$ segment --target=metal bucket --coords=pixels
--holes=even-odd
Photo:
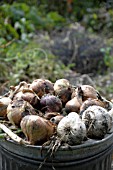
[[[54,157],[47,159],[46,161],[41,168],[41,170],[53,170],[51,169],[60,170],[76,170],[111,170],[112,155],[113,141],[113,133],[106,135],[105,139],[99,140],[88,140],[82,144],[81,145],[71,146],[71,148],[62,147],[55,153]],[[42,157],[41,154],[41,146],[30,146],[32,145],[26,146],[17,144],[10,140],[9,141],[5,140],[0,140],[0,170],[38,170],[39,165],[42,163],[48,150],[48,147],[44,148],[42,152]]]

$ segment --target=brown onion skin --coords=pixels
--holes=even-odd
[[[72,112],[76,112],[79,113],[80,112],[80,108],[82,104],[82,99],[77,96],[75,96],[75,97],[68,101],[65,106],[65,111],[68,113]]]
[[[30,103],[34,108],[39,109],[40,107],[40,100],[38,96],[31,90],[29,89],[23,89],[23,91],[21,92],[23,92],[21,96],[22,99]]]
[[[13,99],[14,100],[21,100],[22,98],[22,93],[23,95],[22,91],[17,92],[14,96]]]
[[[82,100],[84,101],[88,99],[88,98],[97,99],[98,97],[98,92],[95,90],[96,89],[89,85],[80,85],[82,86],[78,86],[72,94],[71,98],[72,96],[72,98],[76,96],[77,95],[81,95],[82,96]]]
[[[49,94],[43,96],[42,97],[40,101],[41,110],[45,112],[60,112],[62,109],[62,103],[60,99],[56,96]]]
[[[98,99],[94,99],[90,98],[85,101],[83,103],[80,108],[80,114],[81,114],[90,106],[91,106],[95,105],[100,106],[104,108],[108,107],[107,106],[107,103]]]
[[[20,85],[14,86],[10,86],[9,97],[10,98],[13,100],[20,100],[21,98],[22,90],[25,88],[29,88],[30,84],[28,84],[24,81],[23,81],[18,84]]]
[[[54,89],[55,95],[59,97],[61,99],[63,106],[67,103],[67,100],[68,102],[71,98],[72,92],[72,90],[73,92],[72,87],[67,79],[58,79],[54,84]]]
[[[60,113],[56,112],[47,112],[46,114],[45,112],[44,118],[48,120],[49,120],[53,117],[60,115]]]
[[[51,93],[52,95],[54,92],[53,83],[50,81],[46,79],[38,79],[34,80],[31,84],[30,87],[38,96],[40,98],[45,94]]]
[[[70,84],[68,80],[66,79],[60,79],[56,80],[56,82],[54,84],[54,91],[57,93],[63,89],[65,89],[66,87],[66,89],[70,87]]]
[[[60,99],[62,102],[63,106],[65,106],[65,105],[71,98],[72,92],[71,88],[67,88],[69,89],[63,89],[58,93],[56,94]]]
[[[1,97],[0,100],[0,117],[2,117],[6,118],[7,116],[7,108],[11,101],[12,100],[8,97]]]
[[[50,119],[51,122],[57,125],[58,125],[58,124],[64,116],[62,115],[58,115],[53,117]]]
[[[50,137],[54,134],[55,130],[55,125],[48,120],[45,119],[39,116],[35,115],[27,115],[29,116],[25,116],[22,120],[20,126],[21,124],[21,128],[27,139],[30,143],[30,144],[35,145],[37,143],[45,142],[45,141],[49,140]]]
[[[33,114],[37,114],[32,106],[28,103],[27,104],[24,109],[23,107],[25,103],[25,101],[21,100],[14,100],[8,105],[7,110],[7,117],[10,122],[11,123],[16,126],[19,127],[20,127],[20,123],[23,117],[25,117],[27,115]]]

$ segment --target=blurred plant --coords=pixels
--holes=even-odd
[[[101,48],[100,50],[104,55],[104,62],[106,66],[107,66],[109,70],[113,71],[113,56],[111,56],[111,47],[107,47],[105,48]]]
[[[28,76],[31,81],[35,76],[40,77],[40,76],[47,77],[51,77],[49,78],[55,80],[57,76],[61,76],[65,67],[64,65],[58,62],[57,64],[55,61],[56,57],[52,54],[47,53],[47,57],[46,58],[42,57],[45,53],[40,50],[31,50],[38,46],[40,47],[41,44],[37,45],[35,42],[35,46],[33,40],[31,42],[31,38],[33,39],[34,35],[36,34],[37,30],[45,30],[49,31],[53,29],[55,27],[59,28],[65,21],[65,19],[60,15],[56,12],[51,11],[47,13],[41,8],[39,9],[35,4],[35,3],[30,4],[22,1],[18,2],[14,2],[11,0],[9,4],[7,3],[3,3],[0,7],[0,57],[0,80],[15,84],[24,79],[28,80]]]
[[[10,49],[8,51],[7,49],[6,56],[8,56],[4,59],[3,60],[6,64],[5,63],[6,69],[8,65],[8,69],[7,71],[5,70],[7,74],[7,80],[9,80],[9,84],[18,84],[19,82],[24,80],[25,81],[30,82],[34,79],[42,77],[43,78],[47,78],[51,80],[51,81],[55,81],[57,78],[61,78],[64,77],[66,70],[69,70],[69,68],[67,67],[57,59],[58,58],[48,51],[43,50],[41,47],[33,48],[33,45],[31,41],[31,44],[32,45],[28,44],[29,48],[27,48],[27,44],[22,50],[23,45],[14,43],[10,45]],[[12,50],[15,49],[14,51]]]
[[[105,36],[106,35],[107,37],[111,37],[113,28],[113,10],[109,9],[108,12],[105,7],[106,6],[100,6],[100,8],[93,8],[95,9],[91,8],[87,9],[87,14],[86,12],[83,18],[82,23],[86,28],[87,29],[92,32],[94,32],[102,34]]]
[[[25,0],[5,0],[1,2],[0,11],[0,78],[4,78],[4,79],[9,81],[14,84],[19,82],[19,81],[24,79],[28,81],[28,76],[31,82],[33,78],[43,77],[51,79],[53,81],[58,78],[63,77],[65,70],[69,68],[60,63],[57,59],[57,57],[47,51],[46,52],[46,56],[44,51],[39,49],[41,48],[41,44],[33,44],[33,39],[36,35],[39,30],[45,30],[51,32],[52,30],[62,28],[65,24],[69,23],[70,20],[74,22],[77,21],[81,21],[84,26],[92,31],[101,32],[104,30],[107,34],[109,29],[112,30],[113,27],[113,12],[110,8],[108,11],[104,11],[102,7],[100,8],[99,2],[105,2],[105,0],[94,0],[90,1],[90,0],[85,1],[71,0],[56,0],[58,1],[52,0],[35,0],[31,1]],[[109,49],[103,49],[105,64],[112,69],[113,60]],[[70,8],[72,10],[69,12]],[[112,34],[112,31],[109,32]]]
[[[18,3],[16,2],[12,4],[4,4],[0,6],[0,19],[1,17],[0,24],[0,36],[5,38],[6,40],[10,40],[14,38],[17,39],[19,39],[25,42],[27,42],[29,41],[29,37],[30,39],[38,29],[41,29],[50,30],[57,26],[59,27],[61,25],[65,22],[65,20],[62,16],[57,13],[59,12],[51,12],[51,11],[47,13],[43,12],[44,10],[39,9],[37,6],[31,5],[32,6],[25,4],[27,3]]]

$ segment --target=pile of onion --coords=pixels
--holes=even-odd
[[[4,119],[9,121],[11,125],[13,125],[17,128],[21,128],[23,135],[24,139],[32,145],[38,144],[42,145],[49,140],[55,139],[55,146],[60,146],[57,140],[61,142],[61,143],[65,143],[70,145],[74,145],[83,143],[87,138],[100,139],[104,138],[105,134],[106,134],[110,131],[113,117],[113,103],[107,100],[102,96],[99,93],[95,88],[89,85],[80,85],[75,87],[66,79],[57,79],[54,83],[46,79],[37,79],[29,84],[25,82],[21,82],[16,86],[11,86],[8,94],[4,98],[3,95],[0,99],[0,114]]]

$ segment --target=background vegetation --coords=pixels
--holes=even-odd
[[[49,33],[55,30],[59,30],[68,25],[75,22],[80,22],[85,28],[87,31],[106,36],[110,42],[113,35],[113,9],[112,11],[113,6],[112,2],[109,0],[107,2],[104,0],[86,0],[82,1],[76,0],[32,0],[2,0],[0,3],[0,65],[0,80],[2,84],[5,83],[5,85],[16,84],[20,81],[24,80],[29,82],[36,78],[43,77],[48,78],[53,81],[64,76],[66,70],[70,70],[70,66],[66,66],[60,61],[57,60],[57,56],[54,55],[47,50],[42,48],[42,45],[35,42],[35,38],[37,34],[41,31],[45,31]],[[101,49],[105,57],[104,60],[105,64],[108,66],[110,71],[112,71],[113,58],[111,55],[111,43],[108,43],[108,47]]]

